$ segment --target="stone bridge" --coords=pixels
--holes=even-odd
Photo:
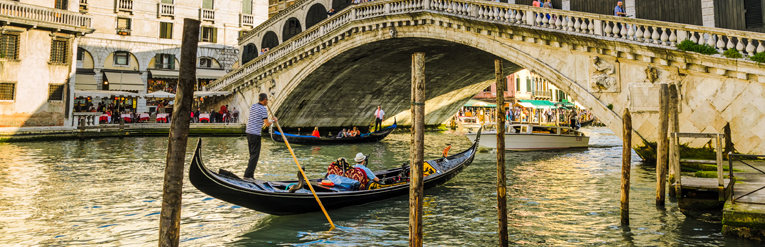
[[[473,94],[493,82],[493,59],[504,59],[506,74],[526,68],[542,76],[595,113],[612,131],[621,136],[621,115],[627,107],[633,112],[633,125],[636,131],[635,139],[657,140],[659,83],[677,84],[680,90],[680,132],[720,132],[728,122],[732,127],[735,146],[741,153],[765,153],[765,67],[746,58],[759,52],[765,52],[765,34],[637,19],[609,16],[485,1],[459,0],[386,0],[348,6],[328,18],[315,14],[336,6],[336,10],[344,5],[328,0],[304,0],[295,4],[254,29],[239,40],[243,65],[207,87],[213,90],[232,91],[232,95],[215,105],[228,104],[243,110],[245,117],[249,105],[256,102],[258,92],[271,94],[271,106],[283,125],[293,127],[332,126],[366,126],[372,123],[375,106],[380,105],[391,115],[398,114],[399,123],[409,121],[411,53],[426,52],[426,124],[438,124],[446,120]],[[735,49],[744,55],[745,59],[733,59],[718,55],[706,55],[678,50],[674,45],[686,39],[715,47],[720,51]],[[268,53],[257,57],[258,51],[265,47],[271,48]],[[701,140],[691,146],[701,146],[707,141]]]

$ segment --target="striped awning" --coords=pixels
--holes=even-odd
[[[149,70],[153,79],[178,79],[179,77],[179,71],[177,70]]]
[[[140,74],[134,73],[105,72],[106,78],[105,80],[109,82],[109,90],[118,91],[141,91],[145,89],[143,81],[141,78]]]
[[[226,75],[226,71],[224,70],[203,69],[197,69],[197,79],[217,79]]]
[[[75,74],[75,90],[97,90],[97,84],[93,74]]]

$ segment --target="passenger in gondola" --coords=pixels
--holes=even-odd
[[[353,127],[353,130],[350,131],[350,137],[356,137],[360,135],[361,134],[357,127]]]
[[[346,136],[347,132],[346,134],[346,129],[344,129],[340,131],[336,137],[337,138],[343,138],[348,136]]]
[[[361,153],[357,153],[357,154],[354,160],[357,164],[353,168],[358,168],[364,171],[364,172],[371,182],[371,181],[378,182],[380,181],[369,168],[368,169],[365,165],[366,156]]]
[[[318,127],[315,127],[311,135],[315,137],[319,138],[321,137],[319,132]]]

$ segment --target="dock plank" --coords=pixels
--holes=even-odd
[[[718,189],[718,178],[710,178],[688,177],[683,177],[681,181],[682,189],[710,190],[714,190]],[[724,187],[727,188],[730,182],[730,179],[724,179]]]

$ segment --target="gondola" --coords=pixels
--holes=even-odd
[[[190,166],[189,177],[191,183],[199,190],[208,195],[230,203],[268,214],[281,215],[301,214],[321,210],[312,194],[306,185],[293,192],[289,192],[289,184],[305,184],[300,181],[263,181],[259,180],[249,181],[240,179],[231,173],[221,170],[218,174],[204,166],[201,156],[201,138],[197,144]],[[405,164],[400,167],[374,172],[377,177],[386,182],[380,183],[373,182],[366,190],[345,190],[340,188],[320,185],[319,179],[310,179],[309,181],[324,205],[327,209],[334,209],[367,203],[409,194],[408,176],[399,177],[399,175],[408,174],[409,166]],[[424,165],[424,185],[426,189],[445,183],[471,164],[477,151],[480,133],[471,147],[465,151],[443,158],[426,161]]]
[[[587,121],[581,122],[580,121],[580,126],[583,127],[585,127],[591,125],[594,121],[595,119],[593,118]]]
[[[383,139],[396,129],[397,125],[395,122],[392,126],[387,127],[376,132],[365,134],[355,137],[333,138],[298,135],[284,133],[285,138],[286,137],[290,144],[317,145],[346,144],[377,142]],[[281,133],[271,128],[270,133],[271,139],[277,142],[284,142]]]

